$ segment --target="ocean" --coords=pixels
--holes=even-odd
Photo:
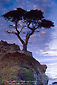
[[[49,80],[48,85],[52,84],[50,85],[52,85],[53,82],[57,82],[57,63],[55,62],[51,63],[46,63],[47,67],[46,74],[49,78]]]
[[[52,63],[48,62],[44,62],[41,64],[46,64],[47,65],[47,69],[45,73],[46,73],[46,74],[49,78],[49,80],[48,85],[52,85],[53,82],[57,82],[57,63],[55,62]]]
[[[47,65],[47,68],[45,74],[48,76],[49,80],[48,85],[52,85],[53,82],[57,82],[57,57],[44,56],[42,59],[42,55],[41,57],[38,57],[38,60],[36,56],[36,59],[43,65],[43,64]]]

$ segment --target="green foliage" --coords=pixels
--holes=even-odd
[[[11,82],[12,83],[12,85],[18,85],[18,84],[15,84],[16,83],[16,81],[19,81],[20,83],[23,83],[23,85],[34,85],[34,73],[33,73],[33,68],[36,71],[37,74],[39,71],[38,71],[37,67],[40,66],[39,62],[37,62],[37,60],[35,60],[33,57],[30,56],[27,56],[27,55],[18,54],[19,56],[13,56],[13,55],[10,55],[9,56],[7,55],[7,56],[4,56],[4,59],[0,61],[0,83],[6,82],[6,81],[15,81],[15,83]],[[22,80],[22,78],[20,76],[23,76],[23,78],[24,80]],[[25,81],[24,83],[23,81]],[[10,57],[8,58],[8,57]],[[15,54],[14,54],[15,55]],[[18,76],[18,77],[17,77]],[[19,79],[20,78],[20,79]],[[7,82],[8,83],[8,82]],[[7,84],[8,85],[8,84]]]
[[[26,68],[18,67],[18,66],[17,67],[16,66],[13,66],[13,67],[6,67],[6,68],[0,69],[0,83],[6,82],[9,81],[10,82],[10,81],[14,81],[14,80],[17,81],[18,79],[16,75],[18,74],[19,71],[23,70],[24,76],[25,76],[25,81],[34,81],[34,77],[32,71]],[[21,73],[22,74],[22,72]],[[21,80],[22,81],[22,80]],[[13,83],[13,82],[12,82]],[[14,85],[14,84],[13,85]]]
[[[34,81],[34,78],[33,73],[30,69],[24,68],[21,69],[24,70],[25,75],[26,77],[26,81]]]

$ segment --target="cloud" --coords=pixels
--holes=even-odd
[[[57,60],[57,58],[53,57],[55,58],[51,58],[43,59],[46,61],[52,61]]]
[[[51,7],[55,6],[55,1],[54,0],[50,1],[52,0],[13,0],[15,1],[11,0],[0,0],[0,15],[5,13],[16,8],[21,7],[25,9],[25,10],[38,9],[42,10],[44,13],[45,18],[49,19],[48,18],[50,19],[53,18],[52,13],[53,8]],[[43,29],[42,31],[42,28],[38,34],[35,33],[33,36],[32,35],[29,41],[30,42],[32,42],[32,45],[31,43],[29,44],[28,45],[28,49],[29,49],[34,52],[38,54],[38,55],[42,55],[40,54],[44,55],[54,55],[54,51],[51,51],[52,49],[49,51],[51,52],[48,51],[50,47],[49,48],[50,44],[49,44],[51,40],[52,42],[52,39],[56,39],[57,37],[56,33],[55,35],[51,34],[53,33],[53,30],[49,29],[45,29],[47,30]],[[4,34],[4,32],[6,28],[4,20],[3,19],[1,23],[1,19],[0,21],[0,32],[1,30]],[[11,38],[7,36],[10,36],[6,34],[5,36],[0,34],[0,39],[5,39],[3,40],[7,39],[9,42],[13,42],[8,38]],[[14,42],[15,40],[16,39],[16,42],[18,42],[18,38],[17,40],[16,37],[12,36],[11,36]],[[56,50],[55,53],[57,52]],[[53,52],[53,54],[51,53]]]
[[[45,52],[43,51],[41,54],[45,56],[57,56],[57,50],[49,50]]]
[[[37,5],[33,5],[33,8],[36,9],[39,7]]]

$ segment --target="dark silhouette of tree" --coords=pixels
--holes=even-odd
[[[28,42],[32,34],[33,36],[34,32],[39,32],[39,28],[40,29],[42,28],[40,27],[49,28],[54,26],[54,23],[52,21],[44,19],[43,12],[40,10],[36,10],[38,9],[34,10],[26,11],[25,10],[21,8],[17,8],[17,10],[15,10],[8,12],[2,16],[6,19],[9,20],[15,24],[14,26],[12,25],[9,26],[15,29],[15,31],[10,30],[12,31],[6,31],[9,33],[15,34],[21,42],[23,46],[23,50],[26,51],[27,51],[27,48]],[[26,40],[22,39],[22,32],[24,36],[25,34],[25,39]]]

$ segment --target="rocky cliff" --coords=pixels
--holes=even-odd
[[[5,41],[1,40],[0,43],[0,59],[1,57],[1,56],[6,54],[6,53],[14,51],[19,51],[20,50],[19,46],[14,43],[15,44],[9,44]]]
[[[0,85],[3,85],[1,84],[6,85],[47,85],[48,81],[48,78],[45,74],[45,70],[46,72],[47,66],[46,65],[42,65],[36,60],[31,56],[21,53],[18,52],[18,50],[20,50],[19,46],[14,44],[8,44],[7,42],[1,41],[0,42]]]

